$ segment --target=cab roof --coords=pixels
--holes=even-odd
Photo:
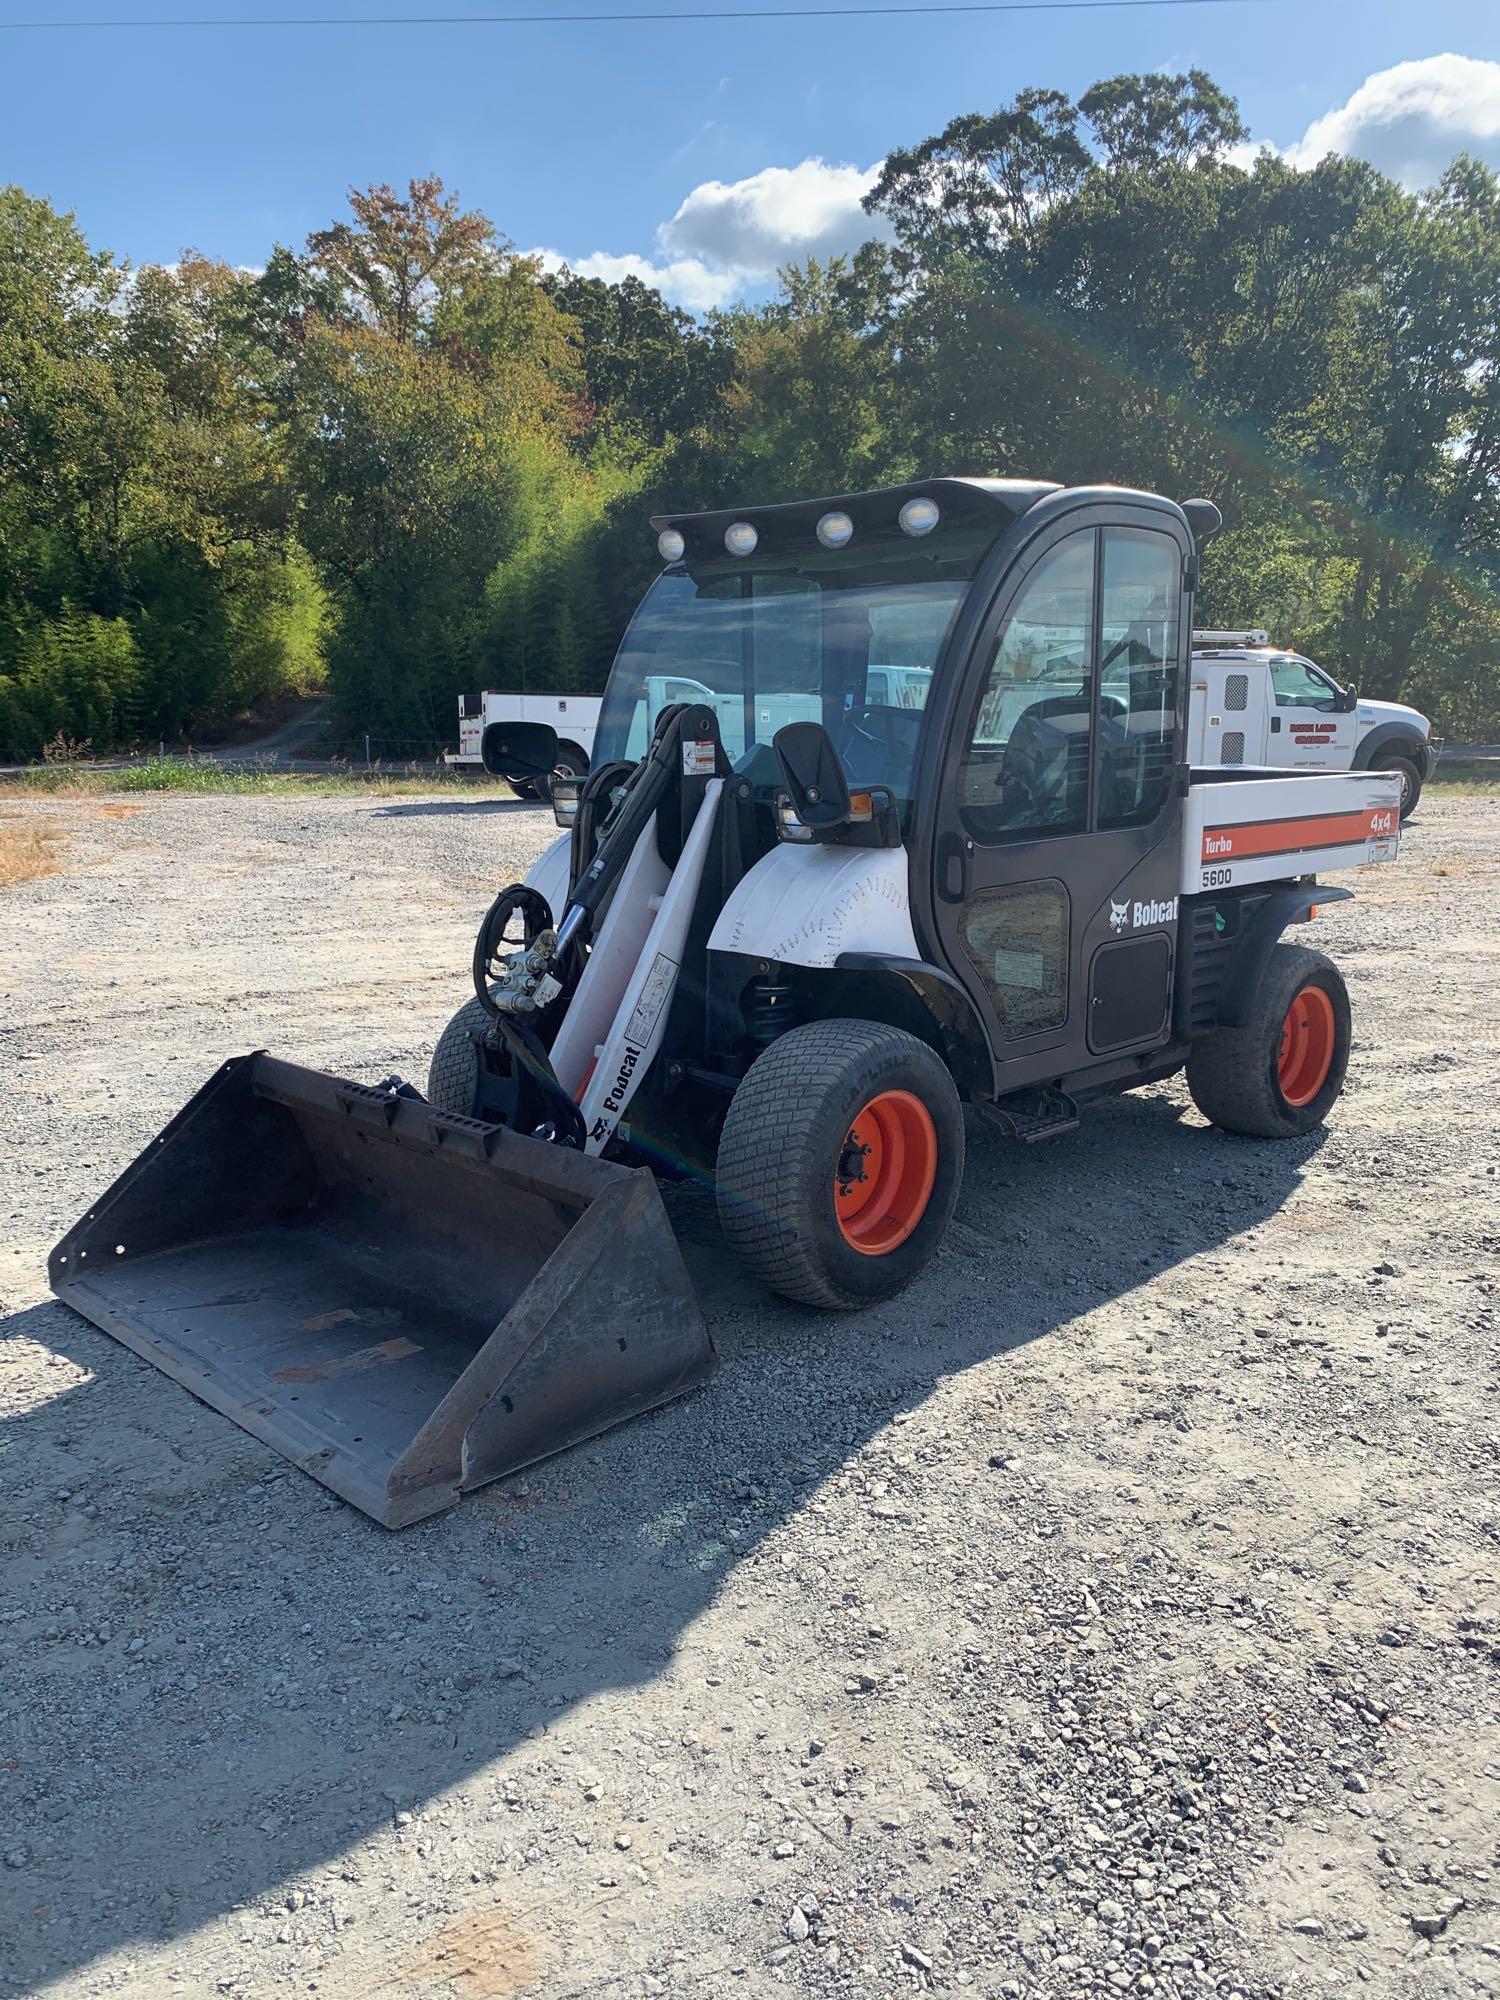
[[[1041,499],[1061,489],[1058,482],[972,477],[939,477],[877,490],[763,505],[653,516],[650,525],[659,532],[671,527],[683,535],[688,560],[724,557],[723,532],[735,522],[749,522],[759,531],[761,549],[768,554],[806,546],[822,516],[834,510],[848,513],[863,547],[877,539],[907,540],[897,523],[901,508],[912,498],[930,498],[938,504],[947,525],[973,527],[990,523],[996,535]]]

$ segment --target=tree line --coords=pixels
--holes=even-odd
[[[851,258],[787,269],[772,300],[693,319],[633,277],[616,284],[541,269],[433,178],[350,193],[348,216],[249,273],[189,251],[176,266],[133,269],[88,243],[74,219],[16,187],[0,190],[0,749],[31,756],[50,743],[183,739],[285,694],[327,685],[340,729],[422,749],[452,740],[455,693],[483,685],[597,689],[627,615],[657,565],[648,514],[877,486],[942,471],[1126,483],[1217,500],[1228,524],[1206,558],[1201,615],[1210,624],[1265,624],[1371,694],[1413,700],[1455,738],[1500,738],[1500,182],[1467,156],[1417,194],[1340,155],[1301,171],[1268,152],[1243,166],[1245,130],[1233,100],[1196,72],[1109,78],[1078,98],[1036,89],[889,156],[865,204],[883,232]]]

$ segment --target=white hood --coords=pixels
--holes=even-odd
[[[1402,725],[1423,741],[1427,740],[1430,726],[1428,718],[1413,708],[1405,705],[1360,697],[1357,704],[1357,719],[1361,736],[1372,729],[1394,723]]]

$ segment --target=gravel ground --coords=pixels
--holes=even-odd
[[[1349,1091],[1325,1136],[1281,1147],[1210,1132],[1176,1084],[1122,1099],[1030,1154],[975,1126],[956,1226],[922,1281],[886,1308],[834,1320],[771,1303],[730,1268],[701,1195],[670,1200],[724,1363],[706,1391],[393,1537],[43,1294],[45,1250],[223,1056],[261,1046],[360,1078],[416,1076],[463,987],[472,929],[488,892],[540,849],[548,817],[518,803],[163,797],[149,802],[27,801],[20,809],[59,833],[62,874],[0,894],[0,1219],[0,1991],[370,1996],[879,1995],[1465,1995],[1500,1992],[1500,1690],[1491,1367],[1496,1286],[1500,797],[1425,802],[1401,858],[1318,928],[1350,976],[1357,1034]]]

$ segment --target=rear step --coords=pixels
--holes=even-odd
[[[715,1354],[652,1176],[444,1111],[399,1088],[373,1089],[255,1054],[226,1063],[53,1251],[48,1272],[57,1296],[389,1528],[451,1506],[462,1494],[685,1393],[709,1373]]]
[[[996,1102],[982,1105],[983,1111],[1011,1137],[1029,1145],[1075,1130],[1080,1122],[1077,1105],[1065,1092],[1049,1086],[1039,1086],[1032,1089],[1015,1092]]]

